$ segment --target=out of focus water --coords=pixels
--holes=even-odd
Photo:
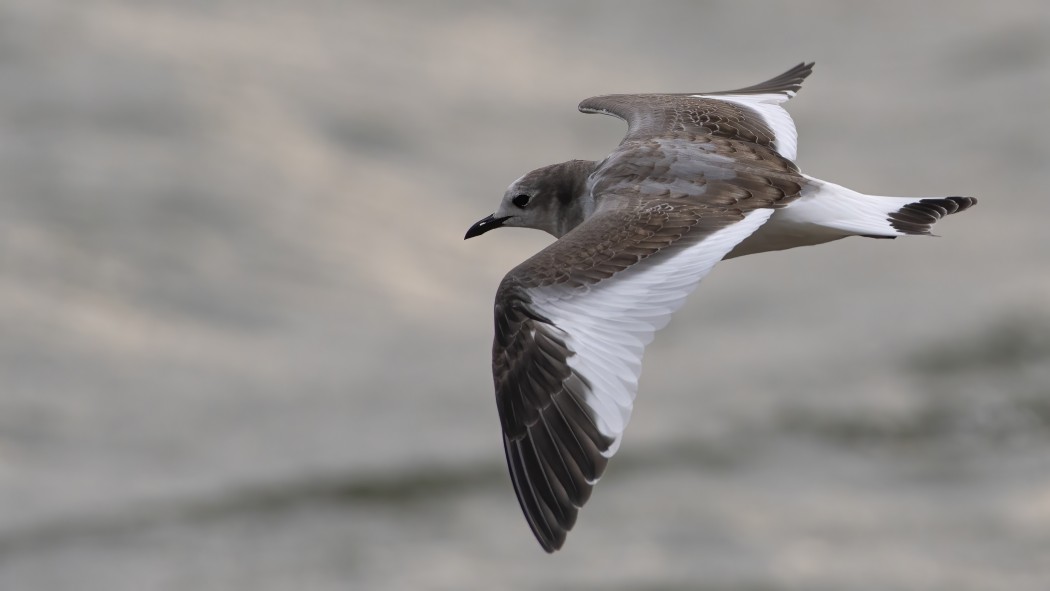
[[[5,590],[278,589],[977,589],[1044,590],[1050,580],[1050,273],[1050,9],[1045,2],[710,3],[147,2],[8,0],[0,3],[0,588]],[[804,60],[816,60],[816,71],[790,106],[800,130],[800,164],[810,174],[874,194],[979,196],[979,207],[939,224],[940,239],[860,240],[741,259],[719,266],[650,350],[635,415],[623,445],[561,553],[548,557],[533,542],[505,474],[488,367],[492,296],[501,274],[549,241],[533,231],[504,231],[463,243],[465,227],[492,211],[507,184],[528,169],[574,157],[599,158],[620,140],[621,121],[575,113],[579,99],[607,92],[716,90],[755,83]]]

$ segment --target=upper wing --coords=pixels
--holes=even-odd
[[[788,113],[779,105],[795,95],[806,77],[812,72],[813,63],[803,63],[766,82],[737,90],[702,93],[662,94],[623,94],[592,97],[581,102],[579,108],[581,112],[611,114],[628,122],[627,140],[684,131],[726,138],[765,146],[789,160],[795,160],[797,152],[797,131]]]
[[[610,198],[590,219],[510,272],[502,282],[496,296],[493,374],[508,466],[521,507],[537,539],[548,553],[560,547],[609,459],[618,447],[635,398],[644,348],[705,275],[727,253],[768,219],[774,209],[751,209],[677,199],[633,199]],[[732,190],[732,184],[708,184],[708,193]]]

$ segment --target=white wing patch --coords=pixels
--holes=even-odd
[[[794,91],[786,91],[782,93],[775,93],[748,95],[691,95],[699,98],[721,100],[734,103],[754,111],[760,118],[774,133],[774,147],[779,154],[788,160],[795,161],[797,154],[797,133],[793,120],[784,108],[779,105],[796,95]]]
[[[548,318],[563,331],[564,342],[576,354],[568,359],[569,366],[591,384],[585,401],[594,414],[599,432],[615,440],[603,456],[611,457],[617,450],[630,417],[641,371],[644,349],[705,275],[731,250],[768,220],[774,210],[762,209],[748,213],[743,220],[714,232],[699,242],[677,248],[673,246],[652,259],[648,259],[588,288],[563,288],[552,286],[529,289],[536,311]]]

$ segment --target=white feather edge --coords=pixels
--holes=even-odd
[[[788,91],[784,93],[776,93],[749,95],[691,95],[700,98],[728,101],[746,107],[754,111],[773,132],[774,136],[774,146],[777,152],[786,159],[794,161],[797,155],[797,131],[793,120],[784,108],[779,105],[794,96],[794,92]]]
[[[598,430],[615,441],[603,454],[609,458],[616,452],[631,414],[639,380],[645,347],[651,342],[656,331],[664,327],[704,276],[733,248],[768,220],[774,210],[763,209],[750,212],[740,221],[714,232],[698,243],[685,246],[653,263],[648,259],[587,289],[575,289],[552,286],[529,290],[535,309],[554,323],[562,332],[566,345],[576,354],[568,359],[569,366],[592,385],[584,400],[594,413]]]

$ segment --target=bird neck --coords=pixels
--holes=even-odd
[[[594,196],[591,194],[588,179],[597,166],[597,162],[585,160],[571,160],[561,164],[560,174],[562,187],[558,194],[561,202],[561,214],[558,218],[558,223],[553,234],[559,238],[580,224],[592,214],[595,208]]]

